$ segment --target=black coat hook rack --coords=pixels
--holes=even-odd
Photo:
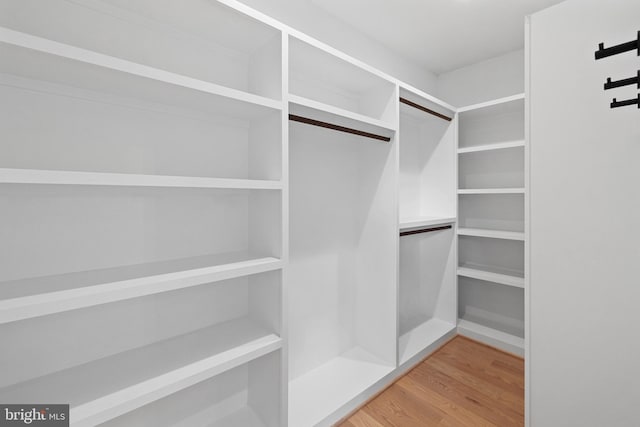
[[[619,101],[615,98],[613,100],[611,104],[610,103],[611,108],[615,108],[633,105],[638,105],[639,110],[640,108],[640,94],[638,94],[637,98],[635,98]]]
[[[604,43],[600,43],[598,49],[595,53],[595,59],[598,60],[604,58],[633,50],[637,50],[637,55],[640,56],[640,31],[638,31],[636,40],[634,40],[624,43],[607,48],[604,47]]]
[[[614,81],[609,77],[604,85],[604,89],[607,90],[620,87],[636,84],[637,88],[640,89],[640,70],[637,71],[637,76],[625,79]]]

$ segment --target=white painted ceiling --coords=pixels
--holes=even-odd
[[[452,70],[522,48],[524,44],[524,16],[561,2],[563,0],[311,0],[311,2],[372,38],[437,74]]]

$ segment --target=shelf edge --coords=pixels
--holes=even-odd
[[[104,396],[71,409],[70,414],[74,427],[86,427],[100,424],[189,387],[277,350],[282,347],[282,339],[274,334],[269,334],[242,345],[171,371],[153,378]]]
[[[186,288],[280,269],[283,265],[282,261],[276,258],[267,257],[216,266],[156,275],[73,289],[8,299],[0,301],[0,324],[8,323],[83,308],[172,291]]]

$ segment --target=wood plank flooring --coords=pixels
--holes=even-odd
[[[338,427],[395,427],[468,426],[472,427],[491,426],[507,427],[524,425],[524,363],[522,359],[461,336],[457,336],[347,419]]]

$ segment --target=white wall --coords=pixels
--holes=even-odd
[[[531,427],[560,426],[639,426],[638,404],[640,400],[640,331],[638,309],[640,302],[640,280],[636,272],[640,259],[640,166],[640,110],[634,106],[617,109],[609,109],[611,98],[636,98],[639,90],[634,86],[605,92],[602,85],[608,76],[617,79],[634,76],[640,66],[636,51],[597,61],[593,58],[599,42],[609,46],[635,39],[640,28],[640,3],[636,0],[569,0],[532,16],[531,23],[530,82],[531,116],[531,230],[530,345]]]
[[[244,4],[272,17],[293,28],[307,34],[368,64],[390,75],[414,86],[428,93],[434,93],[436,89],[436,75],[417,64],[380,44],[312,3],[308,0],[239,0]]]
[[[520,93],[524,92],[524,50],[518,50],[506,54],[439,75],[437,82],[437,89],[435,95],[453,105],[459,107]]]

